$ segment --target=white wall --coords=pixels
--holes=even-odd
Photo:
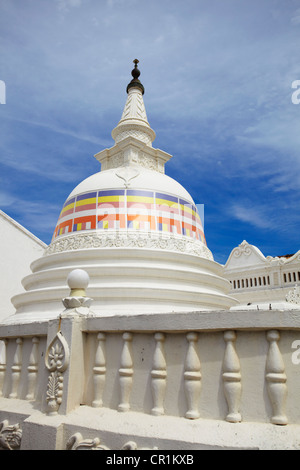
[[[0,293],[1,297],[0,308],[0,321],[10,315],[15,313],[15,309],[10,300],[12,296],[24,291],[21,282],[24,276],[31,273],[30,266],[31,262],[42,256],[46,245],[40,240],[2,211],[0,210]]]

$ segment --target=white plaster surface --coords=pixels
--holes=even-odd
[[[42,255],[46,247],[44,243],[2,211],[0,209],[0,257],[1,285],[0,290],[1,294],[0,313],[0,320],[4,319],[15,312],[15,308],[11,302],[11,297],[18,293],[24,292],[21,281],[28,274],[30,274],[30,264]]]

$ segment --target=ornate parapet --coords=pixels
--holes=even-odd
[[[300,425],[300,412],[297,396],[300,383],[300,371],[292,360],[294,341],[300,337],[300,320],[294,312],[261,311],[257,312],[200,312],[123,316],[78,315],[73,309],[71,314],[63,314],[48,324],[44,335],[38,334],[34,324],[30,335],[27,325],[21,337],[19,326],[10,326],[2,338],[4,348],[1,355],[2,393],[0,400],[0,412],[5,420],[2,433],[3,446],[22,436],[22,446],[40,448],[48,442],[45,436],[52,435],[48,445],[56,448],[108,450],[116,449],[166,448],[168,438],[177,449],[181,441],[188,442],[190,431],[200,436],[203,428],[214,425],[222,429],[224,425],[237,427],[233,434],[242,438],[245,426],[257,426],[257,432],[263,426],[285,425],[285,437]],[[16,409],[20,417],[19,426],[9,428],[8,422],[15,422]],[[222,440],[231,435],[230,427],[226,430]],[[65,426],[66,432],[62,435],[60,426]],[[277,431],[269,431],[265,431],[274,437]],[[212,443],[220,433],[211,436]],[[153,435],[149,436],[146,431],[153,429]]]

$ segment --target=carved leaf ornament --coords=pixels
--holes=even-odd
[[[69,350],[68,345],[61,332],[59,331],[50,344],[47,350],[45,360],[45,364],[48,370],[51,372],[48,378],[46,397],[48,406],[49,414],[56,414],[62,401],[63,389],[63,372],[67,369],[69,362]]]
[[[69,350],[68,345],[64,337],[60,331],[59,331],[55,337],[50,344],[48,348],[46,353],[45,362],[47,368],[50,372],[57,370],[60,372],[64,372],[68,366],[69,362]]]

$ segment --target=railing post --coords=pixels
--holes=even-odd
[[[11,393],[9,394],[9,398],[18,398],[18,389],[20,378],[22,366],[22,348],[23,340],[22,338],[18,338],[17,337],[16,342],[17,345],[12,368],[12,380]]]
[[[266,375],[267,387],[269,396],[273,411],[273,415],[270,420],[274,424],[286,425],[289,422],[285,413],[285,408],[287,393],[287,388],[286,384],[287,378],[285,373],[285,369],[283,359],[279,349],[278,342],[280,338],[280,333],[276,330],[271,330],[267,332],[267,339],[269,342],[269,348],[266,361]]]
[[[35,337],[32,340],[32,348],[29,360],[29,365],[27,369],[28,371],[28,388],[26,398],[26,400],[34,400],[35,396],[36,383],[38,370],[38,352],[39,338]]]
[[[1,353],[0,372],[0,397],[3,396],[4,378],[5,380],[6,366],[7,366],[6,361],[7,361],[6,357],[7,339],[3,339],[5,340],[2,340],[2,344],[3,344]]]
[[[195,333],[191,332],[186,335],[189,344],[185,364],[185,370],[184,374],[185,386],[185,392],[188,406],[188,410],[185,414],[186,418],[193,419],[199,418],[200,415],[198,407],[198,403],[201,389],[201,382],[200,361],[196,349],[196,344],[199,336]]]
[[[224,392],[228,407],[228,413],[225,419],[230,422],[240,422],[242,418],[239,410],[241,393],[241,382],[240,363],[235,347],[236,335],[234,331],[229,330],[224,332],[224,339],[226,343],[225,352],[223,362],[223,372],[222,376],[223,380]]]
[[[166,376],[167,378],[166,363],[164,349],[163,344],[165,340],[165,335],[162,333],[155,333],[154,336],[155,341],[156,341],[154,354],[153,359],[153,364],[151,372],[151,385],[153,401],[153,407],[150,413],[156,416],[163,415],[164,413],[164,402],[166,386]]]
[[[105,380],[106,367],[105,352],[105,342],[106,338],[104,333],[98,333],[97,338],[98,342],[97,347],[95,358],[95,363],[93,369],[94,394],[94,399],[92,403],[92,407],[101,407],[103,403],[102,398],[104,388]]]
[[[118,407],[118,411],[128,411],[130,408],[129,399],[131,391],[132,386],[133,368],[133,364],[131,346],[133,335],[130,333],[125,332],[123,335],[124,342],[121,357],[121,366],[119,370],[120,392],[120,403]]]

